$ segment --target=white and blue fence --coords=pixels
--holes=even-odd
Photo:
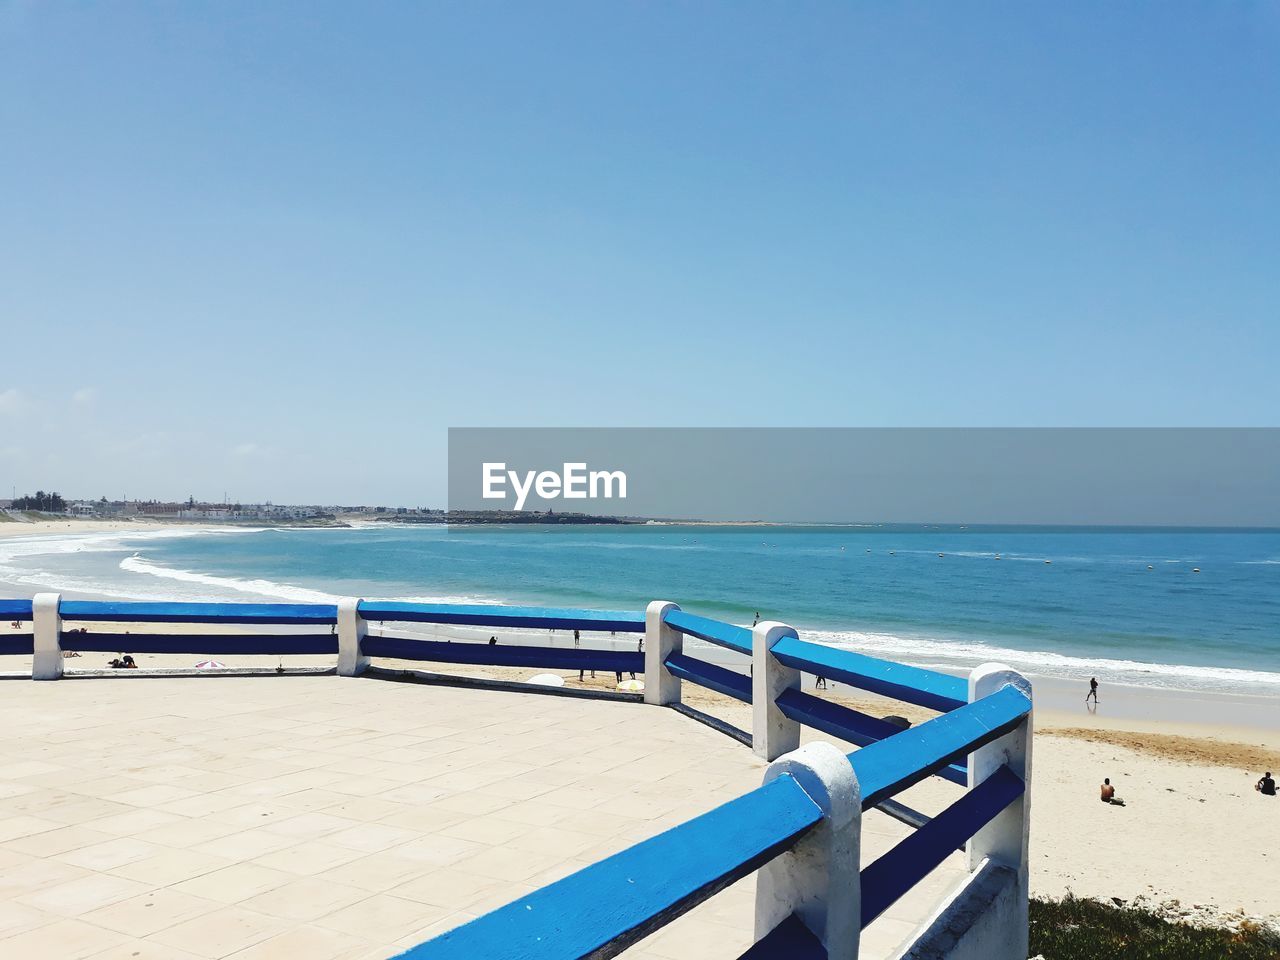
[[[40,594],[31,600],[0,600],[0,620],[31,624],[30,632],[0,634],[0,654],[31,654],[33,679],[61,678],[64,651],[221,655],[335,655],[338,675],[358,676],[376,659],[644,673],[646,703],[679,707],[683,682],[696,683],[752,706],[751,748],[770,763],[760,788],[405,952],[411,960],[604,958],[612,957],[739,879],[758,871],[752,959],[857,958],[862,931],[958,849],[967,857],[968,875],[900,951],[901,958],[1025,960],[1027,953],[1028,843],[1032,694],[1026,678],[999,664],[984,665],[964,679],[805,641],[788,625],[767,621],[749,629],[692,614],[658,600],[642,612],[344,601],[335,605],[63,601],[57,594]],[[644,651],[454,642],[369,634],[370,621],[598,631],[644,635]],[[938,716],[906,729],[802,690],[805,672],[936,711]],[[860,857],[861,814],[876,806],[915,828],[903,841],[863,868]],[[893,800],[900,792],[934,775],[965,789],[942,813],[926,817]],[[242,632],[118,633],[97,626],[115,623],[236,625]],[[750,657],[747,675],[685,652],[686,636]],[[828,743],[799,744],[804,725],[860,747],[847,755]],[[94,623],[94,632],[65,625]]]

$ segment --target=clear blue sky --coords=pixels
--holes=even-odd
[[[0,496],[41,486],[81,495],[442,503],[446,428],[451,425],[1277,425],[1280,399],[1280,5],[1198,4],[558,3],[0,3]]]

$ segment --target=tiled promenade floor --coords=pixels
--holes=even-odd
[[[764,765],[743,746],[670,710],[633,704],[334,677],[132,677],[0,684],[0,957],[117,960],[382,958],[758,786]],[[745,880],[632,949],[627,957],[735,957],[751,943],[752,880]],[[954,866],[867,929],[863,956],[885,956],[958,876]],[[906,833],[897,824],[874,812],[864,820],[864,864]]]

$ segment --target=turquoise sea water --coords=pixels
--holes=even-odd
[[[374,526],[351,529],[268,529],[73,535],[0,543],[0,577],[17,595],[45,585],[76,594],[147,599],[325,599],[340,595],[466,602],[490,601],[637,609],[653,598],[671,599],[693,611],[748,625],[755,615],[790,622],[808,637],[910,662],[962,666],[998,656],[1031,673],[1076,678],[1094,673],[1112,681],[1188,688],[1280,693],[1280,531],[1215,531],[885,526],[858,527],[709,527],[681,526],[443,529],[438,527]]]

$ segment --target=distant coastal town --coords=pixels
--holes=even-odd
[[[32,522],[66,517],[89,520],[97,519],[118,521],[132,519],[176,522],[277,524],[327,526],[347,526],[354,522],[385,522],[431,524],[640,524],[651,522],[646,519],[562,512],[449,510],[436,508],[376,505],[337,505],[218,502],[201,501],[191,497],[184,501],[169,501],[153,499],[69,499],[56,492],[39,490],[32,494],[0,500],[0,521]]]

